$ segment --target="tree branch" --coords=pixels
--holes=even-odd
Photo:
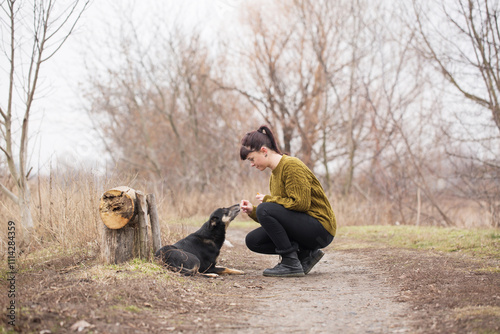
[[[0,189],[2,193],[3,193],[13,201],[14,203],[19,204],[19,198],[7,188],[1,183],[0,184]]]

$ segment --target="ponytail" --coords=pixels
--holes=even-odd
[[[280,149],[279,149],[275,139],[274,135],[268,126],[264,125],[262,125],[257,131],[265,135],[269,138],[270,146],[264,145],[273,150],[277,153],[280,154],[282,154]]]
[[[260,150],[264,146],[274,151],[279,154],[282,154],[278,146],[273,133],[270,128],[266,125],[261,125],[258,130],[253,131],[246,134],[241,141],[240,156],[241,160],[246,160],[249,154],[256,151]]]

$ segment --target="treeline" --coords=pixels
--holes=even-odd
[[[500,226],[499,144],[500,112],[498,98],[500,92],[498,2],[492,4],[484,0],[418,1],[283,0],[240,2],[240,23],[217,35],[206,34],[202,28],[188,29],[164,20],[159,12],[137,22],[124,18],[119,32],[110,33],[99,48],[105,47],[110,60],[100,56],[89,62],[89,76],[84,91],[86,105],[111,157],[122,173],[133,173],[174,202],[184,198],[237,200],[266,185],[267,176],[253,172],[238,156],[240,137],[264,123],[275,129],[282,149],[304,161],[321,179],[333,202],[354,204],[341,210],[344,215],[363,206],[372,214],[383,208],[384,215],[360,216],[364,223],[386,223],[481,226]]]

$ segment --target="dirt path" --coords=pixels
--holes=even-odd
[[[272,279],[262,280],[266,286],[265,291],[255,297],[259,300],[254,310],[255,314],[247,320],[254,327],[246,331],[249,333],[266,332],[270,331],[283,333],[330,333],[334,332],[353,333],[400,333],[409,331],[409,326],[405,319],[408,312],[403,304],[394,301],[398,291],[390,286],[382,275],[368,265],[361,257],[345,253],[334,254],[330,252],[326,255],[318,268],[306,277],[289,279]],[[259,280],[260,271],[248,273],[247,278]]]
[[[251,309],[242,308],[249,314],[246,318],[249,328],[239,328],[240,333],[358,333],[404,333],[412,331],[407,317],[408,311],[405,304],[396,302],[398,290],[389,284],[387,276],[372,266],[369,259],[360,254],[345,253],[326,249],[326,255],[307,277],[295,278],[268,278],[262,276],[262,270],[277,263],[278,258],[273,256],[261,256],[253,254],[255,265],[242,277],[232,278],[235,286],[242,290],[242,298],[252,299]],[[240,231],[234,231],[227,236],[236,247],[244,247]]]

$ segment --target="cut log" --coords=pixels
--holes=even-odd
[[[118,187],[109,190],[104,193],[101,198],[99,210],[102,221],[109,229],[119,229],[123,227],[133,219],[136,209],[136,191],[128,187]]]
[[[133,258],[138,257],[137,246],[137,223],[132,222],[120,229],[111,229],[104,225],[102,250],[102,258],[105,264],[117,264],[125,262]]]
[[[110,264],[116,264],[124,262],[134,258],[149,259],[152,253],[148,229],[148,216],[150,216],[153,251],[154,252],[161,248],[161,235],[157,211],[155,198],[153,194],[145,195],[141,192],[127,187],[118,187],[107,191],[102,195],[99,209],[101,218],[103,222],[102,257],[105,263]]]
[[[151,252],[151,243],[148,236],[148,220],[147,220],[149,208],[156,213],[156,208],[155,204],[148,204],[146,195],[139,191],[126,187],[119,187],[106,191],[102,196],[99,210],[103,223],[102,256],[105,263],[110,264],[116,264],[124,262],[134,258],[149,259]],[[160,234],[159,229],[154,231]]]

